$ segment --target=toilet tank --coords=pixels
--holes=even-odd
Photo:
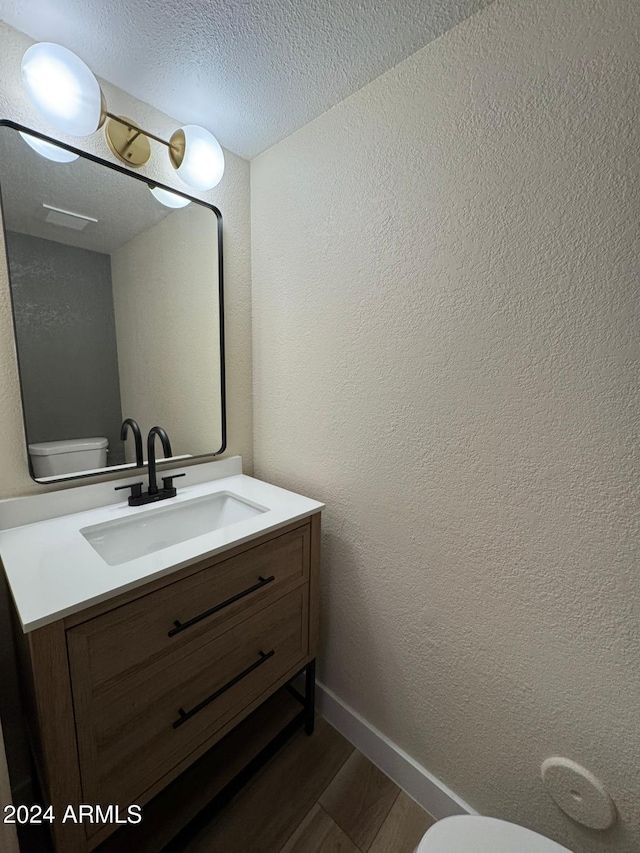
[[[49,477],[57,477],[106,467],[107,462],[108,440],[104,437],[90,437],[29,444],[28,448],[34,476],[39,479]]]

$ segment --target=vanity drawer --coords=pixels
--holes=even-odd
[[[128,675],[110,686],[91,686],[76,673],[73,688],[84,802],[128,805],[209,739],[215,740],[215,733],[297,665],[302,665],[308,653],[308,587],[302,586],[213,639],[206,637],[187,656],[171,654],[159,659],[145,669]]]
[[[158,657],[178,651],[188,654],[190,644],[207,634],[226,630],[225,621],[243,619],[244,612],[266,604],[309,578],[310,526],[305,525],[227,560],[211,565],[184,578],[68,630],[67,634],[72,675],[75,679],[78,666],[94,688],[119,679],[125,674],[146,668]]]

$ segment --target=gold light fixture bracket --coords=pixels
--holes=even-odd
[[[105,128],[105,133],[108,144],[113,154],[128,166],[139,167],[147,163],[151,155],[151,146],[145,131],[129,118],[109,115]]]

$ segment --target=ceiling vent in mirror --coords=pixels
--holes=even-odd
[[[81,59],[61,45],[45,42],[32,45],[25,53],[22,62],[22,77],[25,88],[33,104],[43,117],[59,130],[74,136],[87,136],[104,125],[107,141],[113,154],[128,166],[139,167],[147,163],[151,155],[151,139],[167,147],[171,164],[180,178],[191,187],[200,191],[210,190],[218,184],[224,172],[224,157],[220,144],[209,131],[196,125],[185,125],[174,132],[168,141],[142,128],[134,120],[108,112],[105,99],[96,77]],[[34,149],[49,159],[55,159],[25,139]]]
[[[96,218],[58,208],[43,203],[44,215],[44,221],[54,225],[69,228],[73,230],[82,231],[89,224],[99,222]]]

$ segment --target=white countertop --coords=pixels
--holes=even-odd
[[[6,575],[23,629],[28,632],[165,575],[319,511],[324,504],[241,474],[179,487],[184,480],[177,480],[178,496],[172,499],[140,507],[129,507],[126,500],[6,529],[0,531],[0,551]],[[225,490],[253,503],[267,507],[267,511],[246,519],[119,565],[109,567],[79,531],[85,527],[149,512]]]

